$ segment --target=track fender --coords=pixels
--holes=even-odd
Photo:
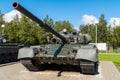
[[[83,59],[95,62],[99,61],[98,60],[98,52],[97,48],[88,49],[84,49],[80,48],[79,50],[78,48],[78,51],[75,57],[75,59]]]
[[[18,55],[18,59],[33,58],[35,53],[33,48],[21,48],[20,50],[19,48]]]

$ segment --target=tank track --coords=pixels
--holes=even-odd
[[[81,60],[80,63],[80,72],[83,74],[92,74],[93,75],[98,73],[98,62],[93,62],[85,60]],[[40,68],[40,64],[39,66],[34,60],[26,59],[28,60],[25,59],[23,60],[21,60],[21,62],[28,70],[33,71],[39,71],[41,67]]]
[[[93,75],[98,73],[98,62],[94,62],[85,60],[81,60],[80,63],[80,69],[81,73],[86,74],[93,74]]]
[[[34,60],[28,59],[24,59],[19,61],[29,70],[32,71],[38,71],[39,69],[39,67],[35,64]]]

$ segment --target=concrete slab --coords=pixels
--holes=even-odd
[[[81,74],[78,72],[66,72],[68,71],[62,72],[62,73],[60,77],[57,76],[59,72],[60,71],[40,71],[36,72],[34,71],[30,71],[23,66],[20,62],[18,62],[13,64],[7,65],[0,65],[0,80],[120,80],[120,74],[112,62],[100,62],[99,69],[99,74],[95,75],[87,75]]]

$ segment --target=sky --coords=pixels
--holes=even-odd
[[[41,19],[42,19],[47,15],[55,21],[60,21],[67,20],[73,25],[75,29],[78,29],[81,24],[96,24],[98,21],[102,13],[103,14],[105,15],[105,20],[107,21],[108,25],[114,26],[115,25],[120,25],[120,0],[0,0],[0,10],[4,15],[4,19],[9,22],[15,15],[16,14],[20,15],[20,13],[14,10],[12,6],[13,1],[14,2],[18,2],[19,3],[35,15]],[[113,24],[114,22],[114,25]]]

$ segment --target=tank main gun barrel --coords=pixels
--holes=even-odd
[[[51,27],[47,24],[45,23],[41,20],[31,13],[18,3],[16,2],[15,1],[12,5],[14,9],[18,10],[19,11],[23,14],[30,18],[32,20],[39,24],[39,26],[44,28],[46,30],[52,33],[56,36],[62,40],[63,44],[67,43],[67,42],[66,38],[62,36],[62,35],[57,32]]]

